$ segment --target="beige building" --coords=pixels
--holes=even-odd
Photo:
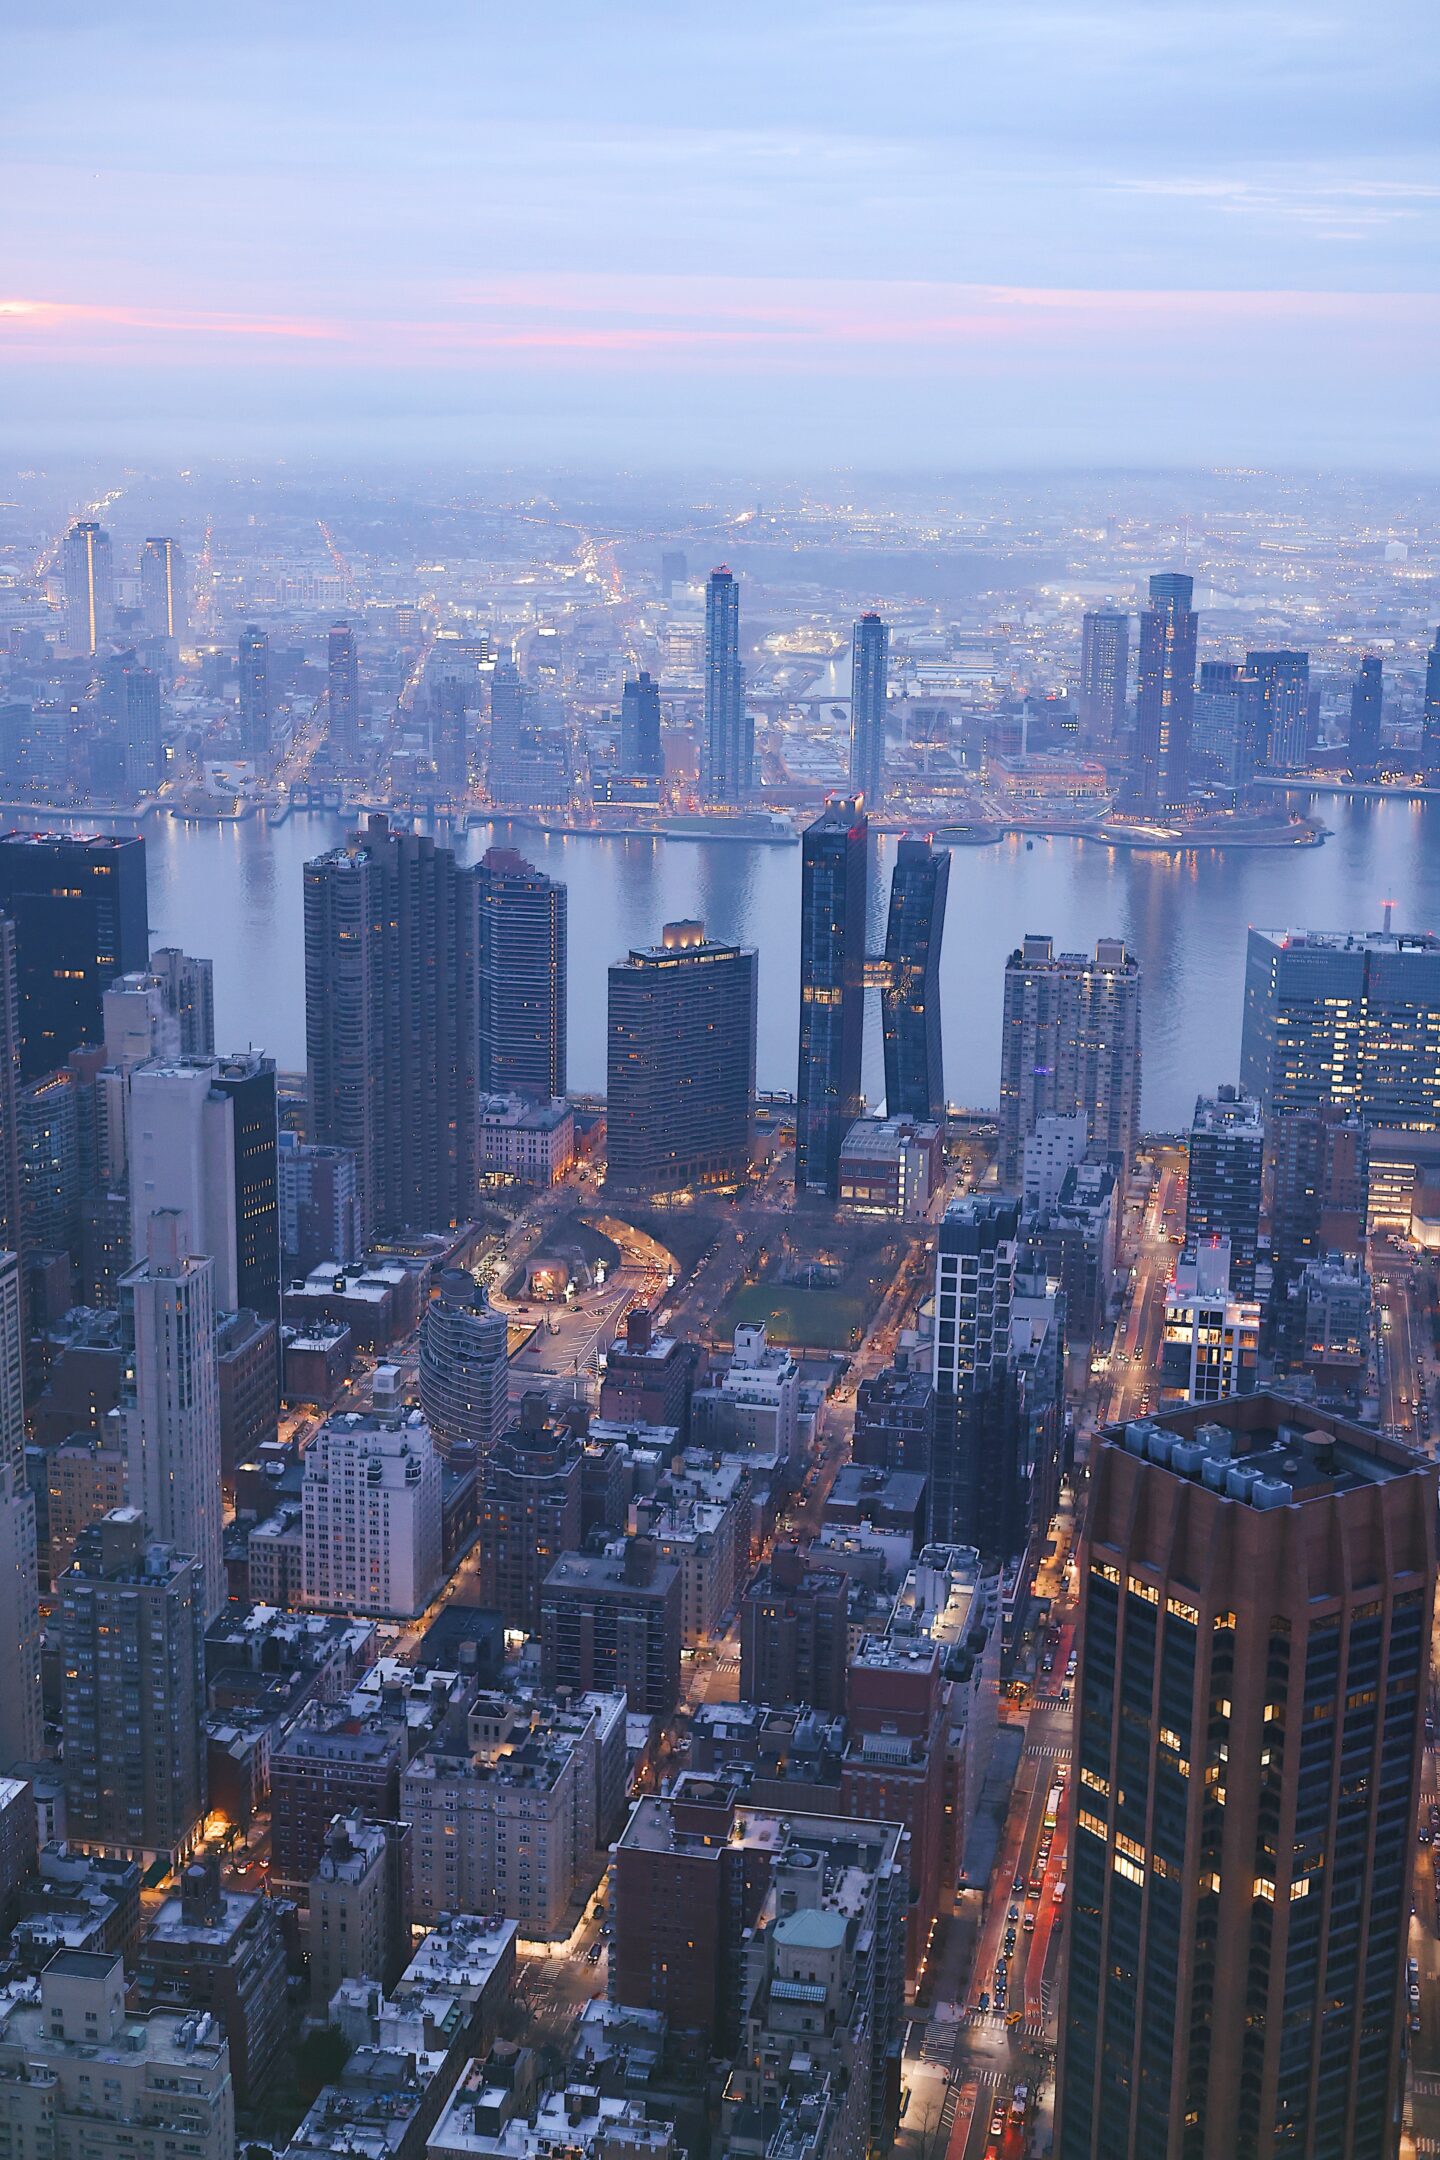
[[[318,1866],[309,1883],[309,1946],[312,2004],[319,2013],[325,2011],[343,1979],[370,1979],[388,1989],[403,1970],[409,1935],[403,1923],[405,1824],[372,1822],[360,1816],[337,1816],[330,1826]]]
[[[447,1911],[503,1911],[529,1937],[564,1933],[573,1899],[588,1894],[598,1880],[624,1803],[625,1697],[617,1695],[584,1695],[567,1707],[496,1696],[478,1697],[469,1719],[470,1754],[422,1753],[401,1776],[400,1813],[411,1826],[408,1913],[413,1921],[432,1925]]]
[[[127,1458],[124,1450],[97,1436],[79,1435],[47,1452],[49,1563],[52,1584],[71,1563],[78,1533],[93,1521],[126,1503]]]
[[[124,1961],[116,1954],[62,1949],[37,1978],[22,1979],[0,1994],[0,2155],[6,2160],[32,2160],[47,2154],[68,2160],[112,2160],[121,2151],[129,2160],[234,2160],[235,2142],[229,2051],[222,2031],[210,2014],[157,2010],[143,2016],[126,2014]]]

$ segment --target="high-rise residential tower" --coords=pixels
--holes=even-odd
[[[607,1086],[607,1188],[636,1194],[677,1194],[704,1188],[732,1188],[744,1182],[750,1163],[754,1108],[757,1028],[757,953],[707,936],[699,922],[666,924],[660,946],[633,950],[609,971]]]
[[[1380,763],[1382,744],[1383,684],[1383,662],[1378,656],[1368,655],[1362,659],[1352,688],[1348,748],[1350,769],[1358,779],[1373,779]]]
[[[214,1260],[193,1253],[184,1217],[172,1209],[148,1217],[139,1261],[120,1278],[121,1323],[131,1349],[127,1390],[116,1415],[127,1457],[130,1504],[141,1511],[151,1535],[195,1560],[201,1580],[201,1604],[206,1622],[222,1611],[229,1595],[222,1554],[222,1474]]]
[[[1267,1116],[1332,1105],[1346,1114],[1363,1114],[1376,1125],[1426,1131],[1440,1127],[1440,935],[1383,931],[1356,934],[1252,928],[1248,936],[1240,1083]]]
[[[266,759],[272,748],[272,700],[270,674],[270,648],[268,634],[256,625],[248,625],[241,631],[238,650],[239,731],[245,755],[257,760]]]
[[[141,665],[133,649],[111,656],[102,664],[102,705],[116,732],[124,789],[131,798],[153,792],[163,776],[162,713],[159,678],[154,671]]]
[[[1059,2160],[1278,2160],[1281,2154],[1388,2160],[1398,2151],[1403,1992],[1436,1559],[1436,1467],[1373,1430],[1263,1392],[1168,1413],[1115,1434],[1092,1455],[1090,1514],[1081,1559],[1081,1651],[1071,1804],[1075,1808],[1055,2146]]]
[[[744,676],[740,655],[740,622],[738,586],[733,573],[723,565],[711,571],[706,590],[704,737],[701,777],[702,794],[707,801],[721,806],[742,805],[753,787],[753,724],[745,711]]]
[[[1236,1298],[1251,1299],[1255,1293],[1255,1272],[1264,1179],[1265,1125],[1257,1102],[1226,1085],[1215,1096],[1198,1098],[1190,1134],[1186,1195],[1185,1254],[1193,1260],[1200,1245],[1218,1237],[1228,1240],[1230,1257],[1229,1289]]]
[[[36,1500],[25,1476],[25,1431],[23,1389],[23,1336],[20,1265],[15,1251],[0,1251],[0,1637],[8,1664],[0,1690],[0,1775],[8,1775],[17,1763],[37,1761],[42,1751],[37,1530]]]
[[[140,558],[141,605],[146,628],[151,634],[178,641],[186,636],[188,628],[188,607],[184,557],[177,541],[169,537],[154,537],[145,539]]]
[[[921,840],[902,839],[898,844],[892,876],[885,953],[887,968],[882,1004],[887,1115],[940,1120],[945,1108],[939,970],[950,866],[950,852]]]
[[[71,525],[63,543],[62,561],[65,602],[66,642],[73,652],[93,654],[99,651],[110,630],[113,612],[113,570],[110,535],[94,521],[80,520]]]
[[[852,794],[876,811],[884,800],[888,685],[889,627],[877,613],[866,613],[854,626],[852,648],[851,728],[849,780]]]
[[[1183,811],[1188,803],[1198,621],[1192,607],[1193,579],[1184,573],[1159,573],[1149,580],[1149,604],[1141,613],[1137,683],[1134,799],[1142,814],[1171,815]]]
[[[103,992],[118,975],[146,970],[149,949],[144,840],[140,837],[9,832],[0,837],[0,910],[14,922],[18,973],[22,1074],[28,1081],[54,1070],[79,1045],[103,1041]]]
[[[838,1196],[840,1149],[850,1125],[861,1115],[868,832],[866,816],[857,800],[832,801],[805,831],[802,839],[801,960],[795,1166],[795,1188]]]
[[[990,1556],[1008,1558],[1021,1547],[1015,1401],[1010,1385],[1011,1323],[1018,1260],[1019,1210],[1017,1202],[971,1196],[948,1205],[936,1244],[935,1325],[932,1359],[934,1434],[928,1497],[930,1534],[941,1542],[972,1544]]]
[[[167,1010],[177,1023],[179,1054],[189,1057],[212,1057],[215,1046],[213,985],[213,963],[209,958],[195,957],[171,946],[151,951],[149,973],[160,982]]]
[[[140,1509],[127,1505],[80,1531],[73,1563],[56,1584],[60,1636],[67,1830],[78,1845],[127,1858],[176,1860],[190,1849],[201,1827],[205,1804],[204,1673],[203,1641],[206,1615],[196,1559],[150,1533]]]
[[[568,896],[566,884],[549,877],[512,849],[489,848],[478,869],[480,953],[479,1082],[482,1093],[515,1094],[540,1102],[565,1096],[567,1088]]]
[[[484,1289],[466,1270],[446,1269],[440,1275],[438,1293],[424,1309],[420,1326],[418,1371],[420,1403],[438,1452],[445,1459],[464,1446],[486,1455],[508,1427],[508,1324],[505,1317],[491,1307]]]
[[[266,1320],[279,1318],[280,1252],[277,1180],[277,1112],[274,1062],[260,1053],[250,1051],[233,1058],[158,1058],[138,1065],[129,1073],[125,1116],[133,1250],[144,1252],[147,1220],[158,1209],[177,1210],[184,1218],[190,1248],[214,1259],[216,1304],[220,1310],[250,1309]]]
[[[1427,656],[1423,710],[1422,741],[1422,768],[1427,781],[1433,785],[1440,781],[1440,628],[1437,628],[1434,640]]]
[[[625,680],[622,691],[619,753],[621,770],[628,775],[662,778],[665,770],[661,736],[661,714],[659,684],[643,669],[636,677]]]
[[[1124,728],[1130,638],[1129,615],[1122,611],[1108,607],[1083,614],[1078,710],[1081,730],[1090,743],[1112,744]]]
[[[1283,772],[1300,769],[1308,762],[1310,697],[1308,652],[1292,650],[1248,651],[1241,677],[1252,768]]]
[[[354,761],[360,748],[361,708],[358,655],[354,632],[347,623],[341,622],[331,626],[328,637],[328,732],[332,755],[343,761]]]
[[[1140,965],[1119,939],[1099,939],[1093,959],[1082,954],[1056,954],[1051,937],[1028,935],[1007,962],[1004,991],[1000,1117],[1000,1175],[1010,1185],[1021,1177],[1024,1143],[1042,1116],[1086,1112],[1091,1146],[1117,1159],[1122,1171],[1127,1170],[1138,1139],[1141,1101]]]
[[[469,1219],[478,1185],[479,1133],[480,874],[426,836],[395,833],[384,815],[371,815],[365,831],[305,865],[306,1022],[312,1135],[317,1142],[354,1151],[363,1236],[442,1227]]]
[[[21,1057],[18,974],[14,926],[9,918],[0,914],[0,1251],[18,1252],[21,1239],[21,1187],[19,1141],[19,1102],[21,1082]]]

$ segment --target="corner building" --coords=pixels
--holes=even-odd
[[[1435,1468],[1378,1433],[1268,1393],[1131,1424],[1097,1451],[1083,1564],[1069,1959],[1062,2019],[1056,2153],[1065,2160],[1393,2160],[1399,2142],[1402,1995],[1435,1562]]]

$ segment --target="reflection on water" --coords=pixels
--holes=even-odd
[[[943,971],[946,1084],[952,1099],[978,1105],[996,1101],[1003,961],[1026,931],[1050,932],[1062,949],[1088,949],[1099,935],[1121,934],[1138,950],[1145,967],[1144,1118],[1157,1128],[1186,1121],[1196,1091],[1237,1075],[1245,935],[1249,923],[1355,929],[1379,924],[1385,899],[1396,901],[1396,926],[1432,928],[1440,921],[1440,806],[1323,798],[1317,808],[1333,831],[1323,848],[1172,857],[1135,855],[1059,838],[953,850]],[[495,837],[515,846],[570,887],[570,1079],[577,1089],[604,1087],[605,968],[632,946],[653,941],[665,921],[696,914],[716,933],[760,948],[759,1076],[762,1087],[793,1086],[797,1035],[799,850],[714,842],[568,839],[510,826],[474,830],[463,845],[472,859]],[[276,830],[253,818],[232,826],[147,821],[151,925],[155,938],[214,958],[217,1032],[222,1048],[260,1044],[291,1070],[304,1065],[302,863],[344,835],[338,817],[296,814]],[[881,950],[893,840],[877,841],[870,911],[870,949]],[[865,1080],[872,1102],[884,1093],[876,1001],[873,997]]]

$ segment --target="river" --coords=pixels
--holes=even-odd
[[[1396,927],[1431,928],[1440,920],[1440,804],[1322,797],[1313,805],[1332,832],[1322,847],[1151,857],[1061,837],[953,850],[943,972],[946,1085],[951,1099],[975,1107],[997,1102],[1003,961],[1026,931],[1052,933],[1061,949],[1089,949],[1098,935],[1120,934],[1145,966],[1143,1113],[1149,1127],[1168,1130],[1187,1122],[1196,1092],[1237,1077],[1246,927],[1251,924],[1357,929],[1380,925],[1384,900],[1394,900]],[[606,967],[631,945],[652,942],[665,920],[698,915],[715,934],[757,945],[760,952],[759,1085],[788,1090],[795,1081],[800,850],[724,842],[557,837],[518,827],[492,829],[570,887],[569,1079],[576,1090],[604,1088]],[[276,829],[256,817],[232,824],[184,824],[163,816],[146,821],[151,926],[155,941],[213,957],[219,1047],[263,1046],[285,1070],[304,1068],[302,863],[344,835],[339,817],[297,813]],[[881,948],[893,840],[880,838],[871,896],[871,950]],[[866,1089],[873,1103],[883,1095],[877,998],[867,1034]],[[463,847],[473,857],[490,842],[491,829],[473,830]]]

